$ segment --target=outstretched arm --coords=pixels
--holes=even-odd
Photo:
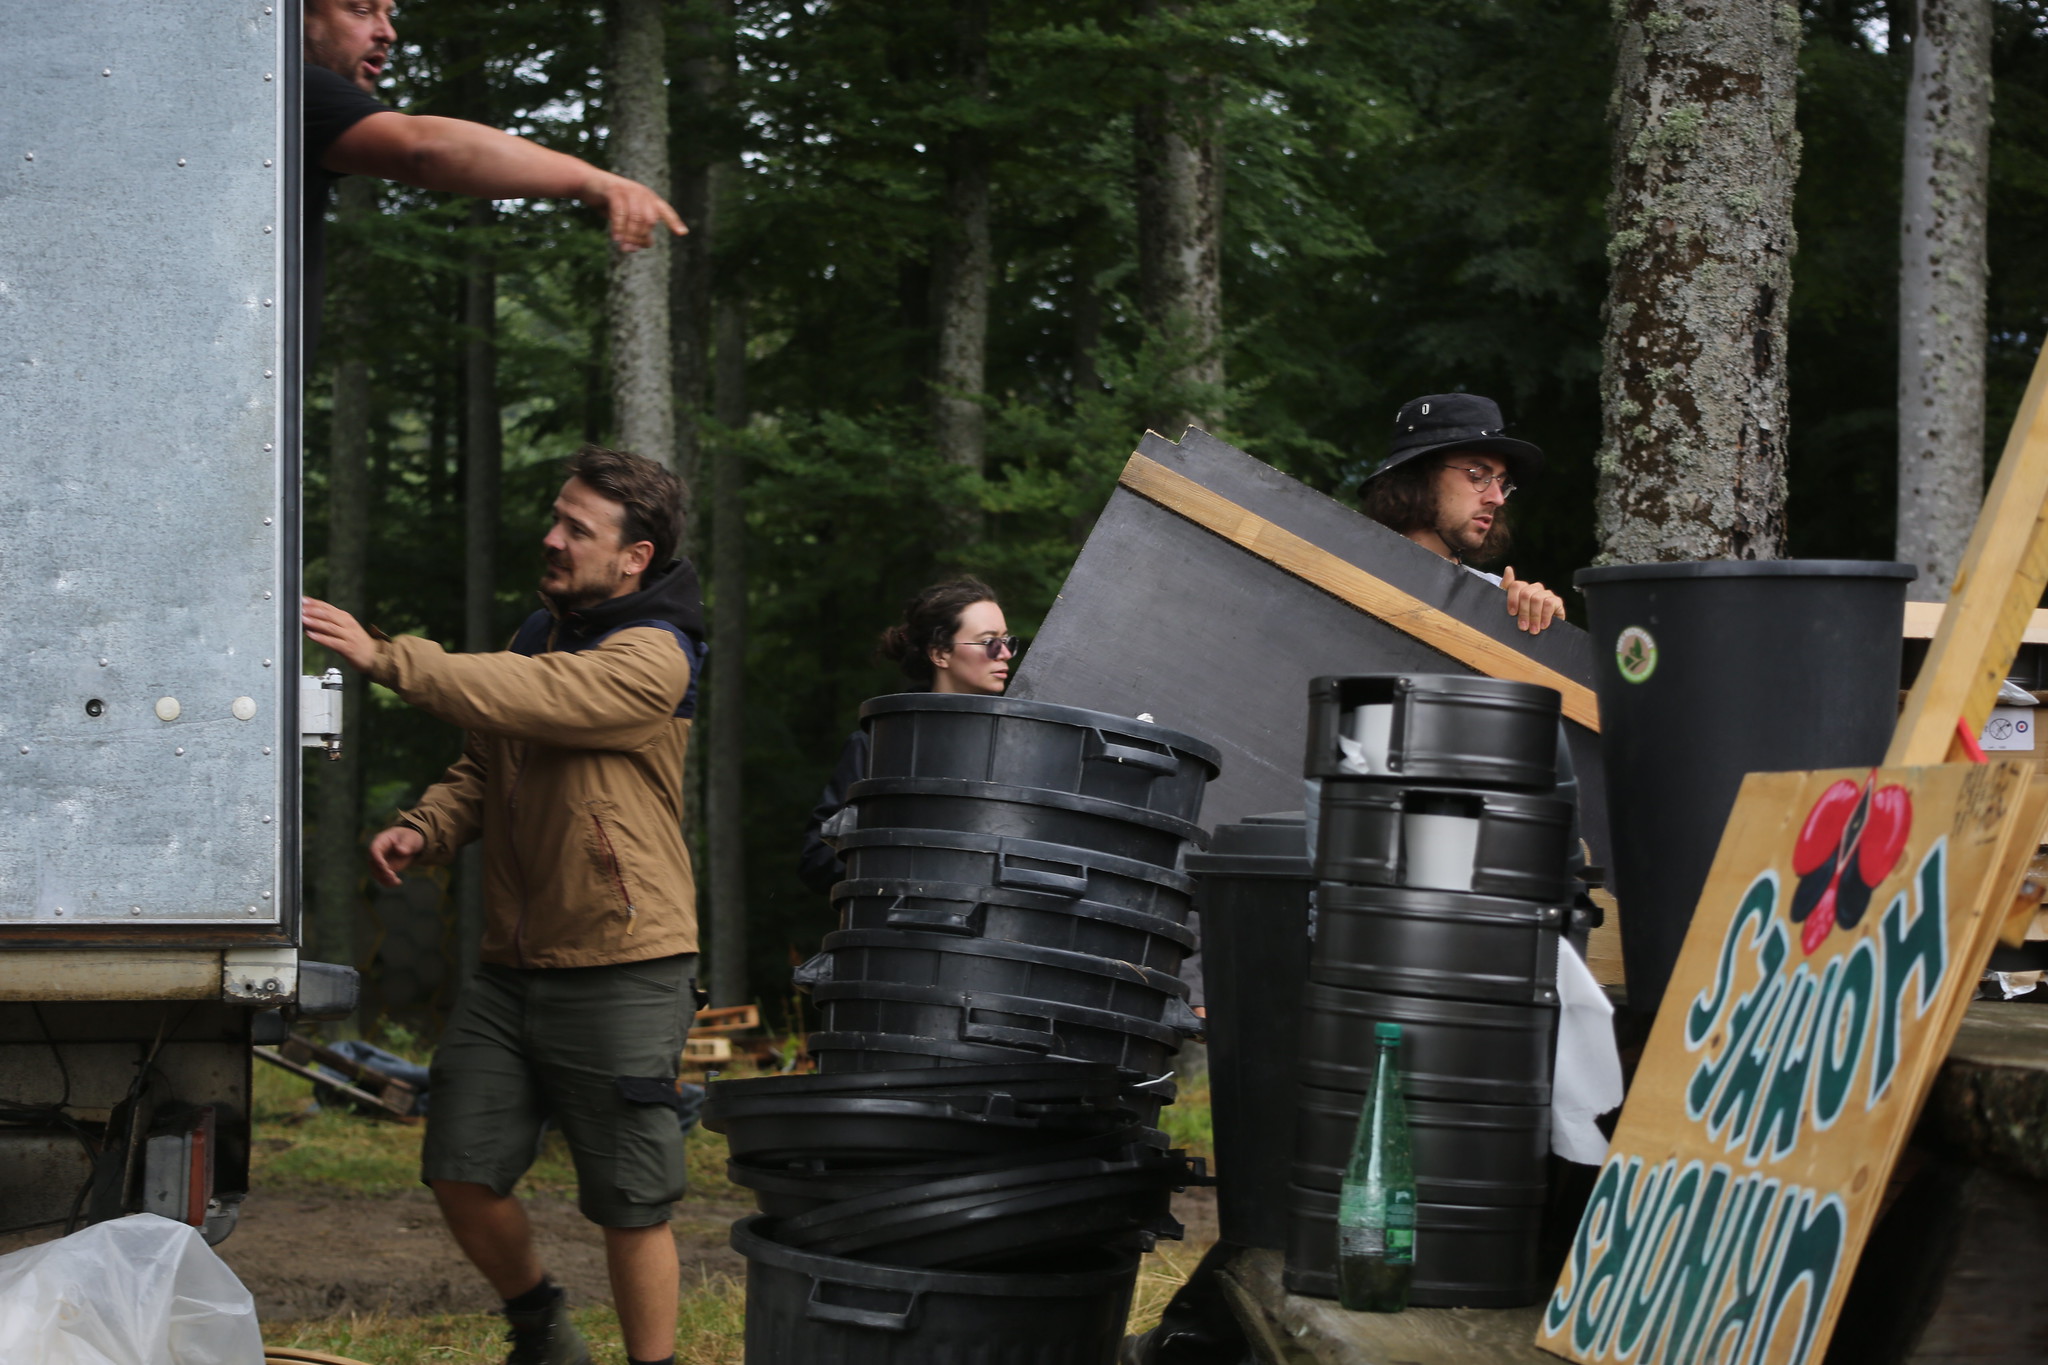
[[[678,237],[688,231],[672,207],[644,184],[600,170],[577,158],[482,124],[464,120],[385,111],[361,119],[334,142],[321,163],[326,170],[391,180],[421,188],[498,199],[541,197],[573,199],[606,210],[612,239],[625,251],[634,251],[650,245],[656,232],[664,228]]]
[[[416,637],[376,640],[347,612],[309,597],[301,608],[308,638],[338,653],[349,665],[430,714],[468,730],[561,747],[632,750],[652,741],[667,728],[687,691],[691,674],[690,657],[667,631],[646,627],[623,628],[597,646],[578,652],[549,652],[530,657],[511,653],[449,654],[434,642]]]

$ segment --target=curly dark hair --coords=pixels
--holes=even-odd
[[[1367,480],[1360,490],[1360,508],[1368,517],[1403,535],[1418,529],[1435,529],[1439,518],[1434,476],[1442,464],[1437,458],[1419,456]],[[1496,509],[1490,529],[1481,547],[1460,559],[1469,562],[1484,563],[1499,559],[1511,548],[1512,540],[1505,504]]]
[[[880,638],[878,652],[884,658],[896,663],[907,678],[920,685],[932,685],[936,671],[928,654],[932,649],[949,645],[960,626],[962,613],[975,603],[985,601],[1000,604],[994,590],[974,577],[964,577],[926,587],[905,602],[901,621],[885,630]]]
[[[686,491],[682,481],[662,465],[643,456],[585,444],[566,461],[565,472],[622,507],[621,546],[629,546],[645,540],[654,547],[649,569],[660,570],[674,557],[680,533]]]

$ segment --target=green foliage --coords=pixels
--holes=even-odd
[[[744,157],[718,225],[713,281],[747,299],[749,423],[706,437],[744,455],[749,549],[745,840],[753,990],[778,1013],[789,970],[830,926],[830,909],[793,874],[803,820],[864,698],[897,685],[872,644],[905,595],[944,573],[987,575],[1021,634],[1035,630],[1149,416],[1191,398],[1223,415],[1220,434],[1331,494],[1345,498],[1383,451],[1388,419],[1403,398],[1456,388],[1489,393],[1550,457],[1544,478],[1514,499],[1517,572],[1561,587],[1591,556],[1613,51],[1604,0],[1240,0],[1186,7],[1028,1],[991,7],[991,100],[979,102],[949,71],[955,6],[935,0],[740,0],[679,0],[672,10],[670,69],[733,49],[726,103],[701,104],[681,78],[671,83],[678,165]],[[333,284],[361,296],[368,318],[327,350],[369,359],[374,389],[372,619],[452,642],[461,625],[461,282],[485,253],[499,269],[499,386],[508,422],[497,628],[507,634],[531,606],[536,538],[562,454],[611,432],[603,322],[606,241],[591,211],[562,203],[509,203],[480,227],[463,201],[384,186],[373,222],[336,232],[336,252],[360,248],[374,268]],[[1805,140],[1792,327],[1791,530],[1795,554],[1890,557],[1901,56],[1881,50],[1886,8],[1869,0],[1808,0],[1799,116]],[[604,160],[603,12],[595,6],[443,0],[402,14],[396,98],[407,109],[484,119]],[[1144,326],[1137,303],[1132,108],[1185,76],[1214,82],[1224,120],[1225,391],[1198,396],[1170,392],[1183,353]],[[2036,246],[2048,216],[2048,0],[1999,0],[1992,202],[1993,448],[1999,443],[2048,321],[2048,271]],[[943,151],[964,131],[986,140],[994,194],[987,470],[973,478],[938,460],[929,436],[933,259],[946,233]],[[366,825],[410,800],[458,750],[454,732],[385,696],[370,707],[353,741],[367,757]],[[322,584],[327,389],[320,369],[309,392],[308,521],[312,587]],[[982,534],[966,543],[942,531],[953,509],[979,509]],[[721,584],[708,583],[715,636]]]

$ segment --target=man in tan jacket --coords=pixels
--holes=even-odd
[[[679,1270],[667,1219],[684,1186],[684,1139],[676,1113],[677,1063],[694,1009],[695,887],[682,830],[684,765],[704,633],[695,571],[674,559],[683,488],[665,468],[638,456],[586,446],[571,459],[544,544],[543,601],[502,654],[449,654],[423,637],[383,638],[333,606],[308,599],[303,610],[308,637],[417,707],[468,731],[462,757],[368,849],[374,875],[391,885],[411,863],[448,863],[469,840],[483,839],[486,919],[477,975],[463,993],[434,1058],[422,1171],[457,1242],[506,1302],[514,1365],[586,1365],[590,1356],[534,1251],[528,1220],[511,1190],[536,1155],[544,1119],[552,1118],[572,1150],[583,1214],[604,1228],[611,1284],[630,1361],[673,1362]]]

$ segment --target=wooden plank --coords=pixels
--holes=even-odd
[[[734,1053],[732,1041],[724,1036],[705,1037],[701,1038],[693,1036],[686,1039],[681,1059],[683,1065],[701,1067],[707,1064],[714,1065],[732,1060]]]
[[[1121,485],[1488,676],[1546,686],[1561,692],[1566,717],[1592,730],[1599,729],[1597,699],[1592,689],[1498,642],[1402,590],[1236,504],[1142,454],[1133,453],[1120,478]]]
[[[1981,731],[2048,582],[2048,347],[2039,358],[1963,560],[1948,604],[1885,758],[1886,766],[1925,765],[1960,756],[1958,722],[1972,737]]]
[[[408,1123],[418,1122],[418,1116],[410,1112],[411,1090],[396,1081],[388,1083],[404,1090],[405,1107],[400,1108],[392,1097],[377,1095],[337,1079],[331,1074],[289,1059],[271,1047],[257,1046],[250,1050],[258,1059],[329,1088],[380,1111],[387,1116]]]
[[[2008,876],[2023,865],[2026,764],[1997,762],[1915,768],[1750,775],[1738,799],[1567,1264],[1538,1329],[1537,1345],[1577,1361],[1798,1365],[1820,1361],[1892,1171],[1972,994],[2007,904]],[[1794,851],[1842,785],[1866,814],[1806,860]],[[1838,915],[1804,912],[1834,877]]]
[[[1412,1307],[1398,1314],[1349,1312],[1333,1301],[1289,1294],[1282,1284],[1284,1259],[1278,1250],[1255,1248],[1239,1252],[1217,1274],[1219,1288],[1263,1365],[1538,1365],[1548,1359],[1530,1344],[1530,1332],[1541,1312],[1537,1307],[1485,1311]]]
[[[1585,960],[1596,981],[1603,987],[1626,986],[1625,967],[1621,943],[1622,920],[1618,904],[1612,892],[1603,887],[1589,889],[1588,896],[1603,912],[1603,922],[1589,932]]]
[[[1907,639],[1934,639],[1946,612],[1947,603],[1910,601],[1905,604],[1903,637]],[[2021,644],[2048,644],[2048,609],[2036,609],[2028,620],[2021,638]]]
[[[734,1006],[706,1008],[696,1012],[689,1036],[694,1038],[721,1036],[754,1030],[760,1027],[759,1006],[752,1004]]]

